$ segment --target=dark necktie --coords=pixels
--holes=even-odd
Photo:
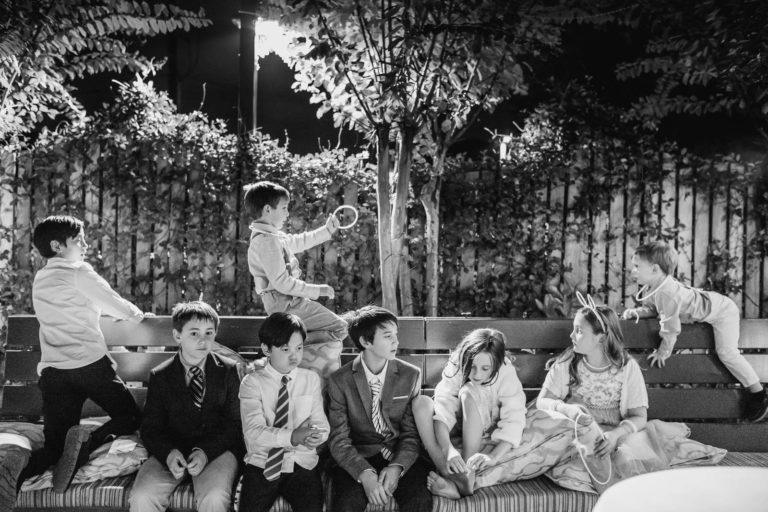
[[[283,376],[281,381],[282,383],[278,396],[273,427],[278,428],[283,428],[287,426],[289,409],[287,385],[290,379],[288,376]],[[269,450],[263,474],[264,478],[268,481],[274,481],[280,476],[281,472],[284,453],[284,449],[275,447]]]
[[[190,369],[191,377],[189,387],[196,407],[201,408],[205,392],[205,381],[203,372],[199,367],[195,366]]]

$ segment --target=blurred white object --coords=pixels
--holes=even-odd
[[[762,512],[768,511],[768,468],[754,467],[719,467],[689,467],[655,472],[637,476],[620,482],[609,488],[599,499],[592,512]]]

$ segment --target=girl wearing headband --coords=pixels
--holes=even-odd
[[[670,460],[676,463],[717,462],[726,452],[688,439],[689,428],[684,424],[663,422],[657,420],[647,421],[648,397],[644,380],[639,365],[628,353],[623,343],[623,335],[617,314],[611,308],[596,305],[590,296],[585,298],[577,294],[582,306],[573,320],[573,329],[570,336],[573,345],[547,364],[548,373],[537,400],[537,408],[565,416],[579,424],[591,423],[589,433],[576,439],[576,453],[548,474],[563,486],[600,493],[606,486],[626,477],[670,467]],[[573,475],[581,475],[580,485],[578,479]]]

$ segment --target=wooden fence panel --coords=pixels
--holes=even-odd
[[[679,257],[678,264],[678,277],[684,277],[684,282],[689,284],[693,283],[695,265],[693,260],[694,248],[694,225],[695,221],[694,206],[694,196],[695,192],[692,186],[688,184],[691,177],[692,170],[689,166],[683,167],[678,166],[677,173],[678,180],[677,209],[677,216],[681,229],[677,236]]]
[[[702,185],[696,187],[695,193],[694,234],[693,254],[694,274],[691,281],[694,287],[706,287],[708,270],[707,265],[707,257],[710,241],[710,197],[711,191],[708,186]],[[694,169],[697,177],[701,176],[706,169]],[[697,184],[707,181],[696,179]]]
[[[0,262],[31,273],[39,260],[30,250],[31,227],[46,215],[63,210],[82,217],[94,233],[92,254],[102,256],[95,266],[123,295],[141,297],[148,309],[165,314],[176,301],[196,299],[202,289],[213,296],[217,286],[234,288],[236,279],[250,279],[246,263],[247,230],[239,210],[236,217],[205,215],[205,210],[235,210],[239,205],[240,186],[218,198],[206,199],[202,170],[190,165],[188,154],[154,159],[158,186],[132,202],[132,190],[106,190],[117,169],[95,167],[119,164],[100,157],[98,145],[78,154],[74,150],[60,161],[38,155],[1,156],[0,169],[14,186],[0,191],[0,223],[8,230],[0,243],[0,253],[8,249],[11,257]],[[674,237],[680,255],[678,274],[682,281],[706,287],[714,269],[707,269],[709,249],[726,250],[735,263],[727,276],[734,282],[742,282],[741,291],[733,295],[747,319],[766,315],[761,295],[768,287],[768,262],[761,253],[748,250],[747,244],[758,232],[750,210],[755,204],[755,186],[733,187],[726,194],[713,194],[703,176],[708,172],[729,172],[725,163],[714,170],[696,168],[678,155],[664,155],[663,161],[629,165],[659,166],[664,177],[640,183],[624,183],[624,190],[609,198],[607,211],[594,210],[591,231],[572,229],[578,215],[575,208],[580,184],[577,177],[589,171],[583,162],[570,170],[572,181],[566,185],[556,182],[539,195],[552,206],[547,217],[520,220],[532,228],[534,249],[544,240],[541,231],[548,228],[557,241],[550,254],[572,268],[561,279],[583,290],[591,290],[599,300],[617,309],[633,304],[625,299],[637,291],[629,275],[631,257],[638,243],[656,238],[654,232],[640,239],[641,228],[657,224],[660,232]],[[359,236],[370,243],[358,243],[355,229],[340,234],[334,242],[311,250],[302,259],[306,279],[312,282],[337,282],[338,304],[361,305],[377,301],[377,261],[374,224]],[[479,313],[485,307],[476,291],[480,278],[501,274],[504,267],[522,261],[519,253],[496,258],[486,255],[476,242],[492,217],[479,216],[455,249],[442,252],[440,279],[456,292],[442,295],[439,310],[444,314]],[[413,247],[413,303],[421,307],[423,291],[423,248]],[[222,234],[207,247],[186,247],[184,238],[189,228]],[[231,303],[220,296],[228,309],[252,309],[252,288],[239,285],[243,298],[234,293]],[[357,204],[359,191],[355,184],[336,191],[331,203]],[[486,172],[473,176],[479,187],[494,186],[499,178]],[[449,207],[474,218],[475,201],[467,195],[464,204]],[[139,234],[132,228],[139,219],[144,226],[149,215],[157,215],[151,231]],[[38,177],[47,166],[59,166],[55,175],[67,178],[47,181]],[[236,250],[220,249],[217,240],[231,240],[241,238]],[[323,219],[307,220],[306,228],[318,227]],[[746,173],[742,164],[732,164],[731,172]],[[202,200],[206,207],[195,210],[188,207]],[[630,173],[622,166],[616,166],[614,173]],[[174,175],[173,185],[168,185],[168,173]],[[412,244],[424,243],[414,236]],[[412,232],[420,232],[418,221]],[[650,170],[648,176],[662,176]],[[441,229],[452,229],[448,222]]]
[[[760,276],[761,261],[756,251],[750,251],[746,245],[757,232],[757,226],[750,210],[754,205],[754,199],[756,194],[755,185],[749,185],[744,193],[745,197],[744,218],[746,220],[744,234],[744,241],[745,245],[744,254],[744,263],[743,268],[744,276],[742,312],[744,318],[760,318],[760,293],[761,289]]]

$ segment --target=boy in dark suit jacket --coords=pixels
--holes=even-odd
[[[426,512],[431,510],[432,498],[425,484],[430,465],[419,456],[420,444],[411,408],[412,399],[420,393],[421,377],[419,368],[395,358],[398,345],[396,317],[386,309],[375,306],[367,306],[345,316],[352,340],[362,353],[330,376],[328,385],[330,434],[329,441],[330,453],[338,466],[331,470],[332,488],[331,510],[335,512],[362,512],[368,504],[385,505],[393,495],[401,512]]]
[[[151,457],[140,468],[130,496],[130,512],[162,512],[168,507],[171,494],[187,474],[192,478],[198,512],[227,512],[230,507],[233,484],[238,473],[238,462],[244,453],[240,417],[238,372],[234,363],[211,352],[219,321],[216,311],[207,304],[198,301],[178,304],[172,309],[173,337],[180,346],[176,355],[151,371],[141,433],[141,437]]]

